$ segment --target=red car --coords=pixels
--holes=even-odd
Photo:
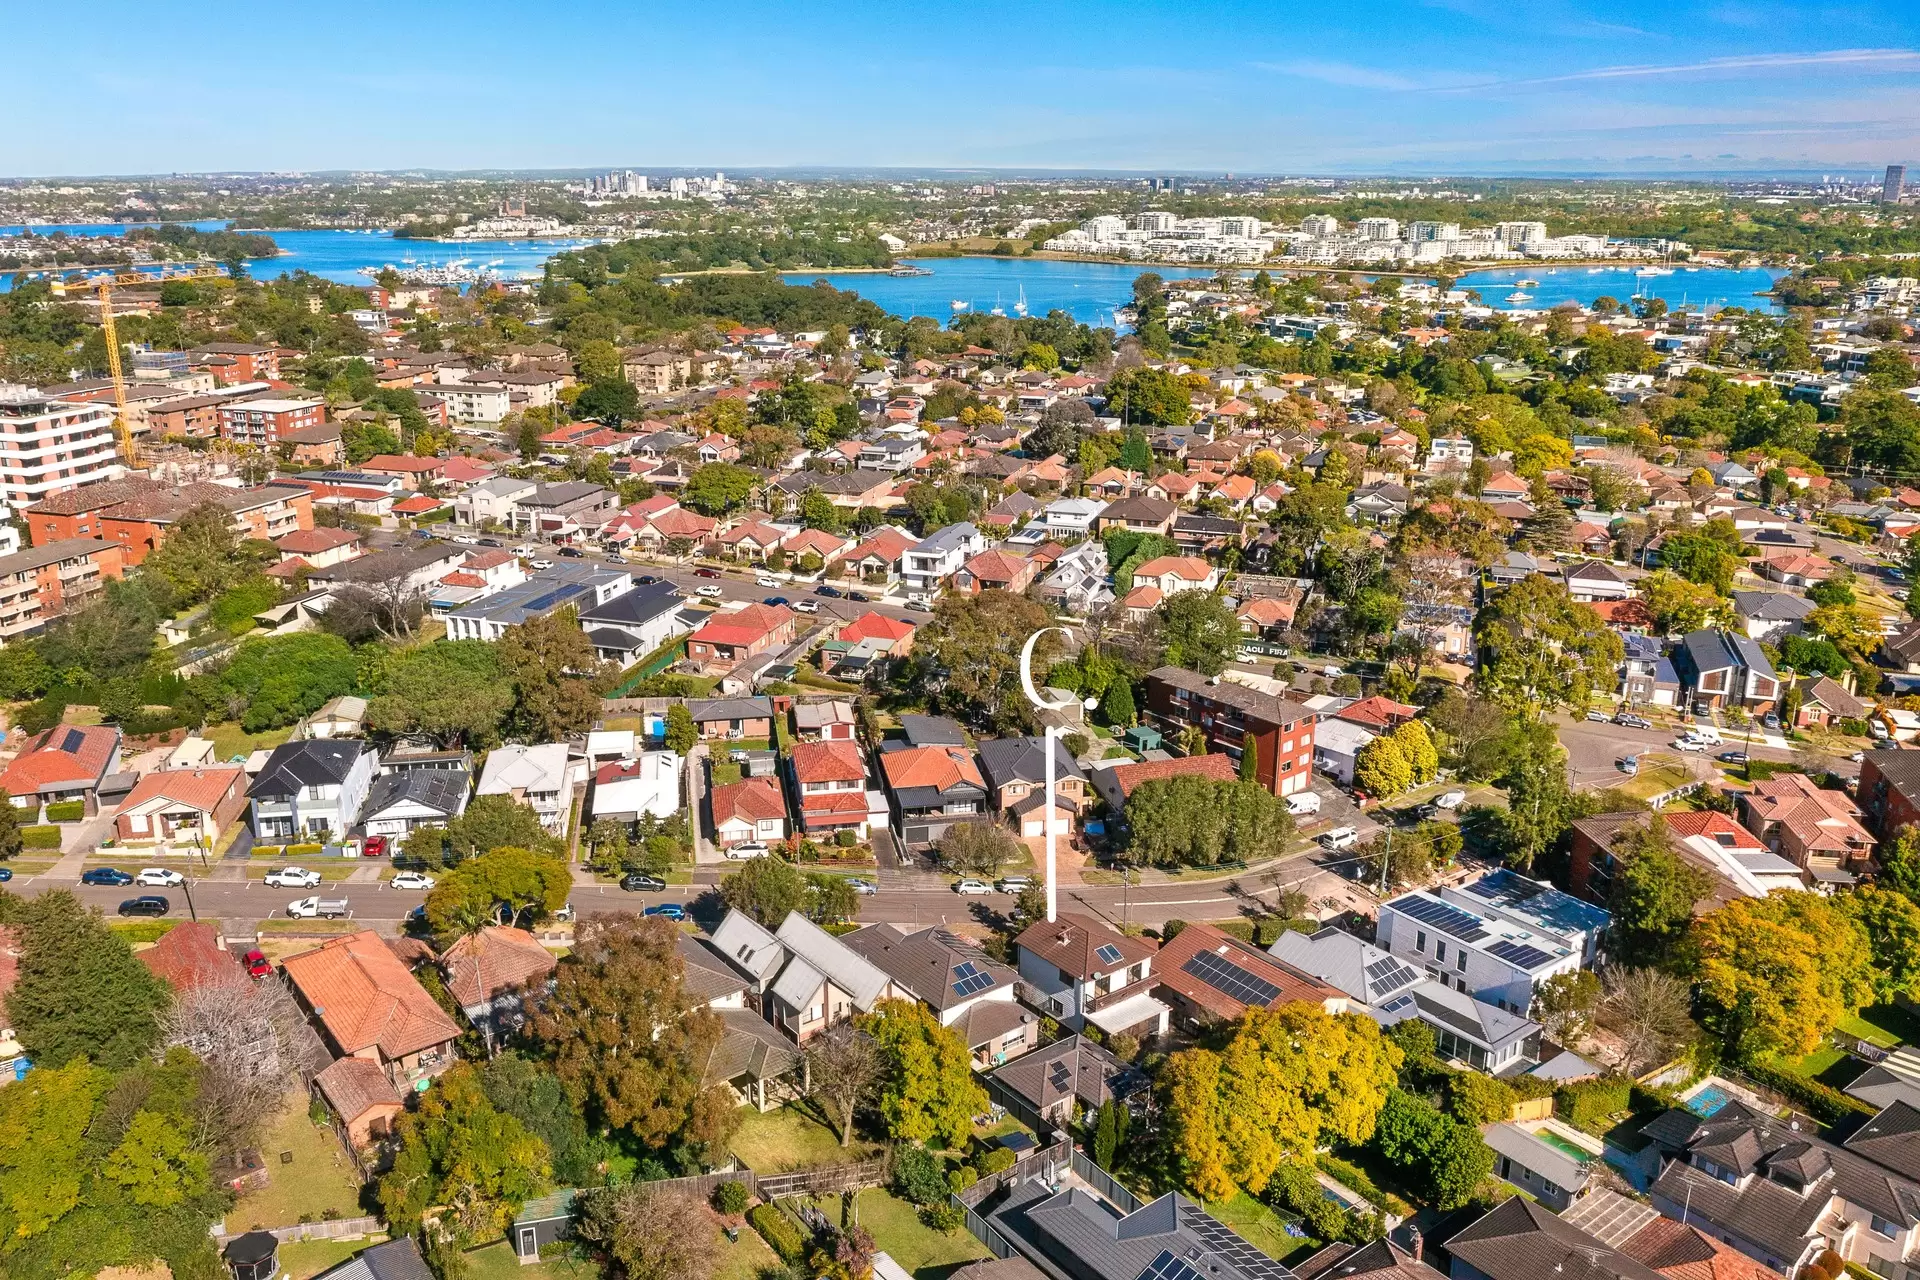
[[[273,966],[258,948],[248,951],[243,958],[250,977],[259,978],[270,976],[273,971]]]
[[[718,579],[724,577],[720,571],[708,568],[701,568],[694,570],[694,576],[711,579]]]
[[[386,836],[370,836],[364,842],[364,857],[382,857],[387,853],[389,842]]]

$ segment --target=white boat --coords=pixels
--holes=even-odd
[[[1022,285],[1019,291],[1019,296],[1013,308],[1016,315],[1024,317],[1028,314],[1028,304],[1025,298],[1024,291],[1024,286]]]
[[[1664,276],[1674,274],[1670,269],[1655,267],[1643,267],[1635,272],[1636,276],[1641,278]]]
[[[1522,291],[1517,290],[1505,296],[1505,301],[1511,303],[1518,303],[1532,300],[1533,295]]]
[[[953,313],[959,313],[967,311],[970,307],[970,303],[956,299],[951,301],[950,306]]]
[[[1537,288],[1540,282],[1536,279],[1520,279],[1515,282],[1517,288]]]

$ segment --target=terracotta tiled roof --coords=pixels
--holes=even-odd
[[[359,465],[358,469],[367,471],[418,474],[442,471],[446,465],[441,459],[382,454],[370,458],[365,462]]]
[[[245,981],[235,957],[220,946],[217,933],[209,923],[188,921],[181,923],[162,936],[152,947],[137,953],[140,960],[156,975],[164,980],[178,992],[208,981],[231,980]]]
[[[537,984],[555,969],[556,958],[528,931],[498,926],[488,926],[455,942],[442,954],[441,963],[449,991],[464,1009],[483,1004],[509,990]]]
[[[794,744],[789,755],[795,779],[801,783],[836,781],[865,781],[866,771],[864,756],[857,744],[844,740],[828,740],[816,742]]]
[[[1183,776],[1200,776],[1222,781],[1237,780],[1237,769],[1233,759],[1225,754],[1214,753],[1205,755],[1178,757],[1163,760],[1113,766],[1112,776],[1124,797],[1129,796],[1134,788],[1147,781]]]
[[[382,1067],[371,1059],[352,1057],[339,1058],[314,1077],[314,1082],[336,1113],[349,1123],[379,1107],[402,1105],[402,1101]]]
[[[890,785],[896,789],[926,787],[941,790],[968,783],[985,788],[985,783],[973,753],[965,748],[928,746],[883,753],[880,762]]]
[[[912,623],[870,611],[842,628],[838,634],[839,639],[853,644],[868,639],[880,639],[894,642],[912,636],[916,629]]]
[[[157,770],[143,775],[121,805],[122,813],[148,801],[160,798],[210,814],[228,793],[244,780],[244,770],[235,766],[192,769]]]
[[[1158,578],[1171,573],[1186,582],[1203,582],[1214,573],[1213,567],[1204,559],[1197,557],[1161,556],[1150,560],[1134,569],[1134,579]]]
[[[767,819],[784,818],[786,814],[785,800],[779,783],[772,778],[754,778],[712,788],[710,795],[712,819],[716,827],[736,816],[750,822]]]
[[[1278,994],[1264,1007],[1271,1008],[1294,1000],[1323,1005],[1331,999],[1344,1003],[1344,992],[1204,923],[1196,922],[1188,924],[1158,952],[1153,971],[1159,982],[1224,1021],[1239,1018],[1249,1006],[1182,968],[1202,952],[1213,953],[1275,986]]]
[[[455,1039],[461,1031],[374,931],[369,930],[333,939],[314,950],[290,957],[284,963],[285,971],[307,1005],[314,1010],[342,1054],[354,1054],[376,1046],[383,1058],[390,1060]]]
[[[1376,695],[1353,703],[1337,712],[1337,718],[1368,727],[1389,728],[1418,716],[1419,708]]]
[[[1054,921],[1039,921],[1027,927],[1016,940],[1023,950],[1069,974],[1084,978],[1126,967],[1155,955],[1157,948],[1151,941],[1125,934],[1092,917],[1060,911]],[[1111,944],[1121,952],[1121,960],[1113,962],[1103,961],[1097,955],[1098,948]]]
[[[110,727],[61,725],[47,730],[29,740],[18,757],[0,775],[0,789],[13,796],[32,795],[55,784],[72,783],[76,787],[94,787],[104,775],[120,738],[119,731]]]
[[[306,556],[320,553],[359,542],[362,536],[358,531],[325,527],[318,527],[308,530],[297,530],[289,533],[275,541],[274,545],[282,552]]]

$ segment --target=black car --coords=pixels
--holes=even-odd
[[[476,544],[480,546],[498,548],[503,546],[503,543],[498,540],[489,538],[480,538]]]
[[[856,590],[851,590],[847,592],[847,599],[853,602],[866,603],[871,602],[872,598],[869,594]]]
[[[642,574],[636,576],[634,579],[635,584],[641,586],[650,585],[660,580],[652,575]]]
[[[832,598],[843,598],[845,594],[839,589],[826,585],[821,585],[816,588],[813,594],[817,596]]]
[[[667,888],[665,883],[661,878],[641,873],[629,873],[621,879],[620,886],[623,890],[631,892],[659,892]]]
[[[1743,765],[1748,763],[1748,755],[1745,751],[1737,750],[1728,750],[1717,754],[1716,760],[1723,764]]]
[[[119,887],[133,883],[133,875],[114,868],[97,868],[84,872],[80,880],[83,884],[100,886]]]
[[[169,899],[161,895],[146,895],[122,901],[118,908],[118,914],[122,916],[138,916],[159,917],[168,914],[170,907]]]
[[[585,558],[586,553],[578,548],[572,547],[559,547],[558,554],[563,557],[574,558]]]

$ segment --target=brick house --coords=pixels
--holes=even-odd
[[[396,1091],[410,1091],[419,1081],[439,1074],[457,1061],[452,1047],[462,1031],[415,978],[387,942],[371,929],[329,940],[316,949],[288,957],[282,966],[302,1007],[309,1012],[334,1056],[361,1058],[379,1067]]]
[[[164,539],[167,529],[194,508],[211,502],[230,511],[236,537],[272,540],[292,532],[313,529],[312,492],[304,486],[274,483],[246,490],[198,482],[172,486],[133,475],[50,496],[23,511],[34,543],[45,544],[64,539],[96,537],[119,545],[126,567],[138,566]]]
[[[1864,753],[1856,794],[1859,804],[1882,840],[1890,839],[1900,828],[1920,821],[1920,753],[1894,749],[1884,749]]]
[[[868,796],[866,757],[857,743],[841,740],[825,740],[811,743],[795,743],[788,756],[788,772],[795,795],[800,829],[807,834],[852,829],[862,840],[869,834],[872,804]]]
[[[708,674],[728,670],[748,658],[774,647],[792,643],[795,614],[784,605],[749,604],[739,609],[719,612],[688,639],[688,660],[699,673]]]
[[[1210,750],[1224,752],[1238,762],[1248,742],[1255,745],[1257,779],[1274,794],[1282,797],[1311,787],[1315,714],[1303,705],[1227,681],[1212,683],[1208,678],[1183,668],[1164,666],[1148,674],[1146,688],[1146,717],[1167,736],[1175,738],[1184,727],[1197,726],[1206,736]]]

